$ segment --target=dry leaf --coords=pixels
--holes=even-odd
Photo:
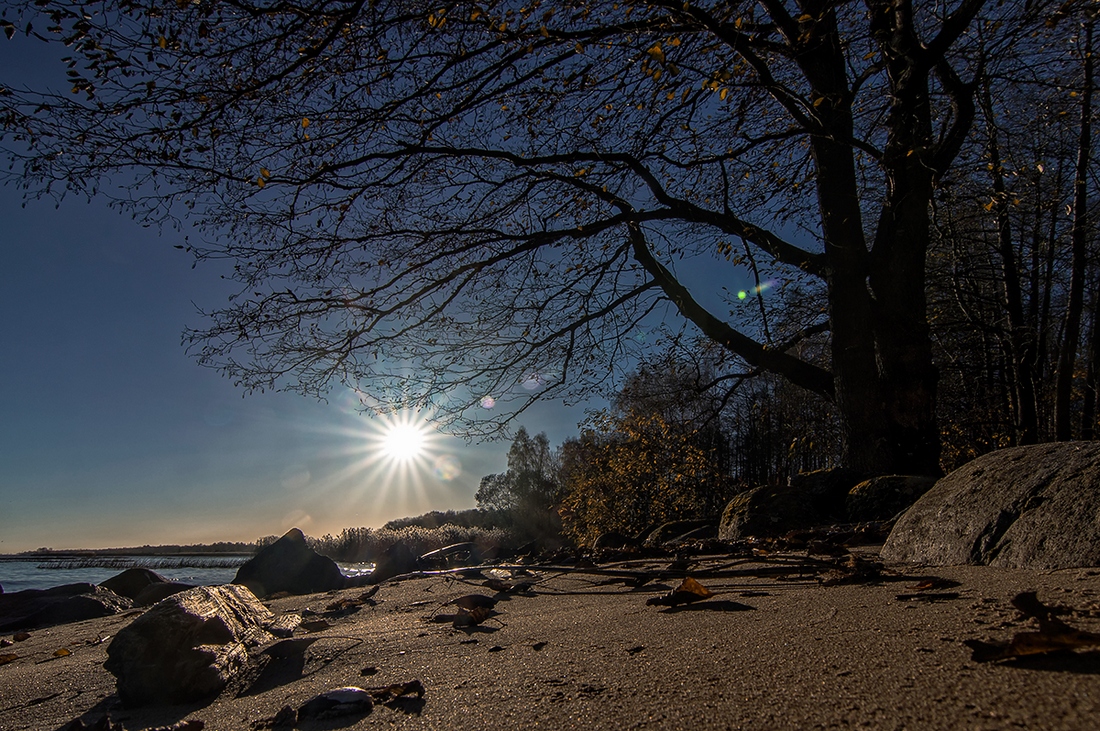
[[[953,588],[959,586],[960,582],[954,580],[937,577],[928,577],[913,585],[906,587],[909,589],[919,591],[928,591],[949,588]]]
[[[15,654],[0,654],[0,666],[10,663],[18,659],[20,657]]]
[[[366,692],[370,694],[377,703],[386,703],[403,696],[415,694],[417,698],[422,698],[426,692],[424,686],[420,680],[416,679],[405,683],[394,684],[387,686],[366,689]]]
[[[1067,608],[1043,605],[1037,598],[1035,592],[1024,592],[1013,598],[1012,604],[1026,616],[1038,620],[1039,632],[1019,632],[1008,642],[987,642],[979,640],[965,640],[964,644],[971,648],[973,662],[985,662],[1100,646],[1100,634],[1075,629],[1052,615],[1059,613],[1068,613]]]
[[[663,596],[650,598],[646,603],[647,605],[669,606],[673,607],[683,604],[700,601],[713,596],[712,592],[692,578],[688,577],[683,580],[680,586],[671,592]]]
[[[320,620],[313,620],[301,623],[300,627],[308,632],[319,632],[330,628],[335,625],[321,618]]]
[[[479,625],[491,616],[493,612],[492,608],[482,607],[477,607],[470,609],[460,608],[459,612],[453,616],[452,624],[455,628],[459,628]]]
[[[12,638],[15,642],[21,642],[26,640],[31,637],[30,633],[23,631],[25,632],[19,632],[14,634]]]
[[[53,657],[58,658],[64,657],[68,656],[72,654],[70,650],[66,648],[61,648],[53,652]]]
[[[483,586],[497,592],[504,593],[511,591],[514,587],[514,585],[501,579],[491,578],[484,582]]]

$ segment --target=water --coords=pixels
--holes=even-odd
[[[251,556],[220,556],[216,558],[187,558],[176,556],[112,556],[95,559],[18,559],[0,558],[0,584],[6,594],[28,589],[44,589],[71,583],[100,583],[133,566],[149,568],[170,580],[196,585],[218,585],[232,582],[239,566]],[[374,564],[338,564],[345,575],[356,576],[373,571]]]
[[[77,559],[47,560],[42,559],[24,560],[0,559],[0,584],[5,594],[28,589],[44,589],[71,583],[87,583],[98,584],[133,566],[150,568],[169,580],[198,585],[218,585],[232,581],[240,564],[244,563],[249,557],[228,557],[210,561],[214,566],[205,565],[201,559],[189,562],[200,564],[196,566],[179,565],[188,562],[176,557],[141,556],[137,557],[113,557],[103,560],[106,565],[93,565],[93,560]]]

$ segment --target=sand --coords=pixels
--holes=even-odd
[[[814,577],[708,576],[707,571],[731,562],[719,556],[691,568],[715,597],[674,609],[645,604],[680,583],[672,577],[634,590],[603,575],[563,574],[535,569],[536,593],[500,601],[496,617],[466,631],[427,619],[448,609],[440,604],[463,594],[493,592],[450,577],[421,578],[383,585],[375,597],[380,603],[334,621],[300,658],[259,662],[215,699],[185,707],[121,708],[111,675],[102,669],[109,638],[133,618],[113,617],[33,631],[30,639],[0,651],[20,654],[20,659],[0,667],[0,730],[55,729],[80,716],[90,725],[105,714],[128,729],[147,729],[196,718],[208,729],[250,729],[287,705],[297,708],[319,692],[349,684],[368,688],[419,679],[426,690],[424,697],[376,707],[368,714],[299,724],[302,729],[713,729],[800,729],[860,727],[878,729],[1100,729],[1100,649],[991,663],[974,662],[964,639],[1005,640],[1034,626],[1009,604],[1018,591],[1037,591],[1040,600],[1078,610],[1062,618],[1075,627],[1100,633],[1100,570],[1041,572],[975,567],[934,568],[887,567],[901,575],[868,584],[824,586]],[[267,601],[275,612],[321,610],[336,600],[362,595],[359,589]],[[956,582],[938,600],[897,598],[923,592],[912,588],[918,576],[936,576]],[[62,647],[72,654],[53,658]]]

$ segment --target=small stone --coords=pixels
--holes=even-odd
[[[299,721],[303,719],[322,719],[362,713],[369,713],[373,708],[374,701],[370,694],[364,689],[353,686],[349,686],[327,691],[309,700],[298,709],[297,717]]]

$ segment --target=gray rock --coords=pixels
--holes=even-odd
[[[846,521],[845,502],[849,491],[857,484],[872,476],[865,473],[844,468],[834,468],[799,474],[793,477],[787,486],[766,486],[754,488],[734,497],[725,507],[717,536],[723,540],[736,540],[750,536],[765,537],[781,536],[791,531]]]
[[[77,583],[41,590],[32,589],[0,595],[0,632],[49,626],[113,615],[130,608],[132,604],[128,598],[122,597],[107,589],[86,583]]]
[[[309,719],[327,719],[356,714],[367,714],[373,709],[373,699],[369,692],[356,686],[348,686],[328,691],[314,697],[301,706],[297,713],[297,718],[299,722]]]
[[[234,585],[215,587],[197,587],[165,599],[118,632],[107,649],[108,658],[103,666],[116,677],[119,696],[127,706],[188,703],[208,697],[220,691],[248,662],[247,648],[275,639],[266,629],[276,618],[246,587]]]
[[[884,521],[892,519],[904,510],[908,508],[937,482],[937,478],[924,476],[886,475],[872,478],[858,484],[848,493],[845,504],[848,522]]]
[[[98,584],[102,587],[133,600],[145,589],[151,585],[167,583],[168,579],[149,569],[143,568],[130,568]]]
[[[1004,449],[979,457],[943,478],[904,514],[894,527],[881,552],[883,560],[940,565],[972,564],[1035,569],[1053,569],[1100,565],[1100,442],[1069,442]]]
[[[306,594],[345,588],[347,581],[334,561],[310,549],[301,530],[293,528],[275,542],[259,551],[256,556],[241,566],[232,583],[245,586],[260,598],[281,592],[292,594]]]

